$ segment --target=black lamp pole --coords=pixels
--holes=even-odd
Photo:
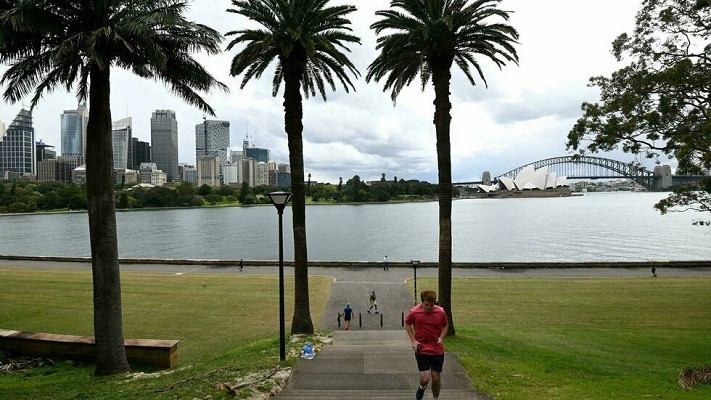
[[[417,297],[417,275],[416,270],[417,266],[420,262],[420,260],[410,260],[411,263],[413,267],[414,279],[414,296],[415,304],[419,303],[418,302]]]
[[[284,299],[284,279],[283,256],[283,226],[282,222],[283,210],[293,194],[288,192],[272,192],[267,194],[270,200],[277,210],[279,218],[279,302],[280,324],[280,360],[285,361],[285,322]]]

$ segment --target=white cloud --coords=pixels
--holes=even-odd
[[[510,22],[520,33],[520,65],[507,65],[501,70],[486,60],[481,60],[489,88],[479,81],[473,87],[460,71],[454,69],[451,87],[452,117],[451,133],[453,180],[472,180],[488,170],[497,175],[538,159],[566,155],[565,140],[567,133],[580,115],[580,102],[597,100],[597,93],[586,85],[590,77],[610,73],[618,67],[610,53],[610,43],[619,33],[631,31],[640,0],[603,0],[592,2],[561,0],[503,0],[502,8],[513,12]],[[306,173],[312,172],[312,180],[336,182],[342,177],[346,180],[357,174],[364,179],[379,179],[381,173],[402,178],[437,180],[436,142],[433,122],[433,93],[430,86],[422,93],[418,82],[402,91],[394,107],[389,94],[382,91],[382,83],[365,83],[367,65],[375,58],[375,35],[368,27],[376,20],[375,11],[389,7],[389,0],[350,1],[334,0],[333,4],[350,3],[358,7],[352,18],[354,34],[361,38],[362,45],[351,45],[351,58],[362,76],[354,79],[356,92],[346,93],[343,88],[327,93],[327,103],[319,97],[304,100],[304,156]],[[276,162],[288,162],[288,149],[283,126],[283,92],[272,98],[271,71],[240,89],[242,77],[229,77],[229,67],[234,50],[213,57],[202,54],[197,56],[210,72],[231,88],[229,93],[213,92],[204,96],[216,111],[216,118],[231,121],[232,146],[239,147],[247,132],[258,146],[269,147]],[[161,83],[147,81],[115,68],[112,73],[112,118],[117,119],[127,116],[133,117],[135,137],[150,142],[150,115],[156,109],[176,110],[179,126],[179,157],[181,162],[195,162],[194,126],[202,121],[203,113],[170,94]],[[43,98],[33,113],[37,138],[60,148],[59,117],[63,110],[77,107],[73,95],[57,91]],[[192,3],[190,13],[192,19],[210,26],[222,33],[244,27],[246,22],[241,16],[223,11],[232,6],[230,0],[200,0]],[[20,105],[2,104],[0,118],[8,122],[18,113]],[[620,155],[620,161],[629,161],[632,156]]]

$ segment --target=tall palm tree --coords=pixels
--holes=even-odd
[[[260,29],[244,29],[228,32],[225,36],[234,36],[226,50],[244,42],[245,46],[233,59],[230,72],[233,77],[244,73],[241,89],[253,78],[258,79],[274,60],[276,66],[272,81],[272,95],[277,96],[283,80],[284,84],[284,124],[288,142],[291,171],[292,208],[294,241],[295,305],[291,333],[313,333],[313,325],[310,314],[308,284],[308,264],[305,219],[305,194],[302,133],[303,129],[302,119],[303,115],[301,89],[307,98],[319,92],[325,102],[326,83],[332,90],[336,89],[335,79],[338,79],[347,92],[354,87],[348,75],[349,70],[355,77],[360,74],[342,50],[348,51],[347,43],[361,43],[358,38],[350,34],[348,15],[357,9],[351,5],[328,6],[329,0],[231,0],[235,8],[226,11],[242,15],[260,24]]]
[[[205,112],[214,114],[213,110],[196,91],[206,91],[214,87],[227,88],[216,80],[193,59],[192,52],[201,50],[212,54],[220,51],[221,35],[212,29],[185,19],[186,0],[18,0],[0,10],[0,63],[11,65],[0,82],[8,87],[3,94],[6,101],[17,102],[34,90],[31,107],[36,105],[44,93],[62,87],[71,90],[76,83],[76,94],[79,100],[89,99],[90,109],[87,130],[86,178],[93,280],[94,326],[97,354],[96,375],[105,375],[129,371],[125,353],[122,324],[121,291],[118,258],[113,174],[110,96],[110,73],[112,65],[130,70],[138,76],[162,81],[176,94]]]
[[[500,68],[508,61],[518,63],[518,56],[514,47],[519,35],[514,28],[504,23],[490,23],[490,19],[498,17],[508,21],[509,13],[495,8],[501,0],[479,0],[469,3],[469,0],[391,0],[390,9],[376,12],[382,18],[370,26],[377,34],[388,31],[385,35],[378,38],[377,48],[381,52],[368,68],[366,81],[385,79],[385,90],[391,90],[391,99],[395,101],[399,93],[419,75],[423,91],[430,79],[435,90],[434,109],[434,122],[437,140],[439,219],[439,299],[450,320],[449,334],[455,334],[451,311],[451,276],[452,254],[451,215],[452,193],[450,138],[451,104],[449,99],[450,91],[451,68],[454,62],[462,70],[473,86],[475,82],[470,66],[474,67],[482,81],[486,83],[481,67],[475,55],[481,55],[491,60]]]

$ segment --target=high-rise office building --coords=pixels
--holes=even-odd
[[[277,165],[277,172],[282,173],[290,173],[290,164],[280,163]]]
[[[168,182],[172,182],[179,179],[178,164],[178,126],[174,110],[157,110],[152,113],[151,122],[151,140],[152,150],[151,161],[155,163],[159,169],[166,173]]]
[[[264,162],[257,162],[255,170],[255,186],[268,185],[269,181],[268,164]]]
[[[220,167],[219,160],[217,156],[203,155],[198,157],[196,161],[197,183],[198,187],[204,184],[211,186],[218,186],[221,184],[220,179]]]
[[[198,179],[197,176],[197,171],[195,167],[196,166],[184,164],[179,164],[179,173],[181,182],[186,183],[196,184]]]
[[[56,151],[52,150],[55,147],[47,144],[40,140],[36,142],[36,161],[39,162],[48,159],[56,159]]]
[[[86,152],[86,135],[88,119],[88,110],[85,103],[81,103],[76,110],[66,110],[61,114],[60,119],[61,129],[60,133],[61,137],[61,156],[82,156],[85,160]]]
[[[196,159],[201,156],[206,155],[215,156],[219,156],[222,164],[226,163],[228,155],[227,151],[230,146],[230,123],[227,121],[213,120],[204,120],[203,123],[195,125],[196,151]]]
[[[277,172],[276,175],[276,187],[281,188],[290,188],[291,186],[291,175],[292,174],[288,173]]]
[[[270,159],[270,154],[269,149],[265,148],[259,148],[250,146],[249,140],[243,140],[243,153],[244,157],[251,158],[258,162],[262,162],[267,163]]]
[[[255,160],[250,158],[242,158],[240,168],[241,176],[241,182],[246,182],[249,187],[255,187],[257,179],[256,169],[257,164]]]
[[[113,169],[128,169],[129,147],[132,137],[132,117],[127,117],[113,122],[112,127],[113,162]]]
[[[36,175],[36,160],[35,133],[32,124],[32,116],[31,111],[22,109],[0,139],[0,178],[6,179],[10,176],[32,175]]]
[[[146,163],[151,162],[151,148],[149,143],[141,141],[137,138],[132,138],[133,150],[133,169],[140,168],[141,163]]]
[[[37,174],[37,181],[47,181],[72,182],[72,171],[79,166],[79,162],[80,156],[62,156],[52,159],[46,159],[38,161]]]

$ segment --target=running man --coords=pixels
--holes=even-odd
[[[344,330],[350,330],[350,322],[352,318],[353,313],[353,309],[351,307],[349,303],[348,303],[344,309],[343,313],[345,324]]]
[[[380,313],[378,312],[376,296],[374,291],[372,291],[372,293],[369,298],[370,306],[367,311],[370,315],[371,311],[371,309],[375,308],[375,312],[376,314]]]
[[[441,382],[441,375],[444,359],[444,351],[443,340],[448,330],[448,320],[445,312],[442,307],[435,305],[436,293],[432,290],[426,290],[421,293],[422,303],[413,307],[405,319],[405,327],[411,341],[420,373],[419,386],[416,391],[415,400],[422,400],[429,381],[432,380],[432,389],[433,399],[437,400],[440,392]]]

